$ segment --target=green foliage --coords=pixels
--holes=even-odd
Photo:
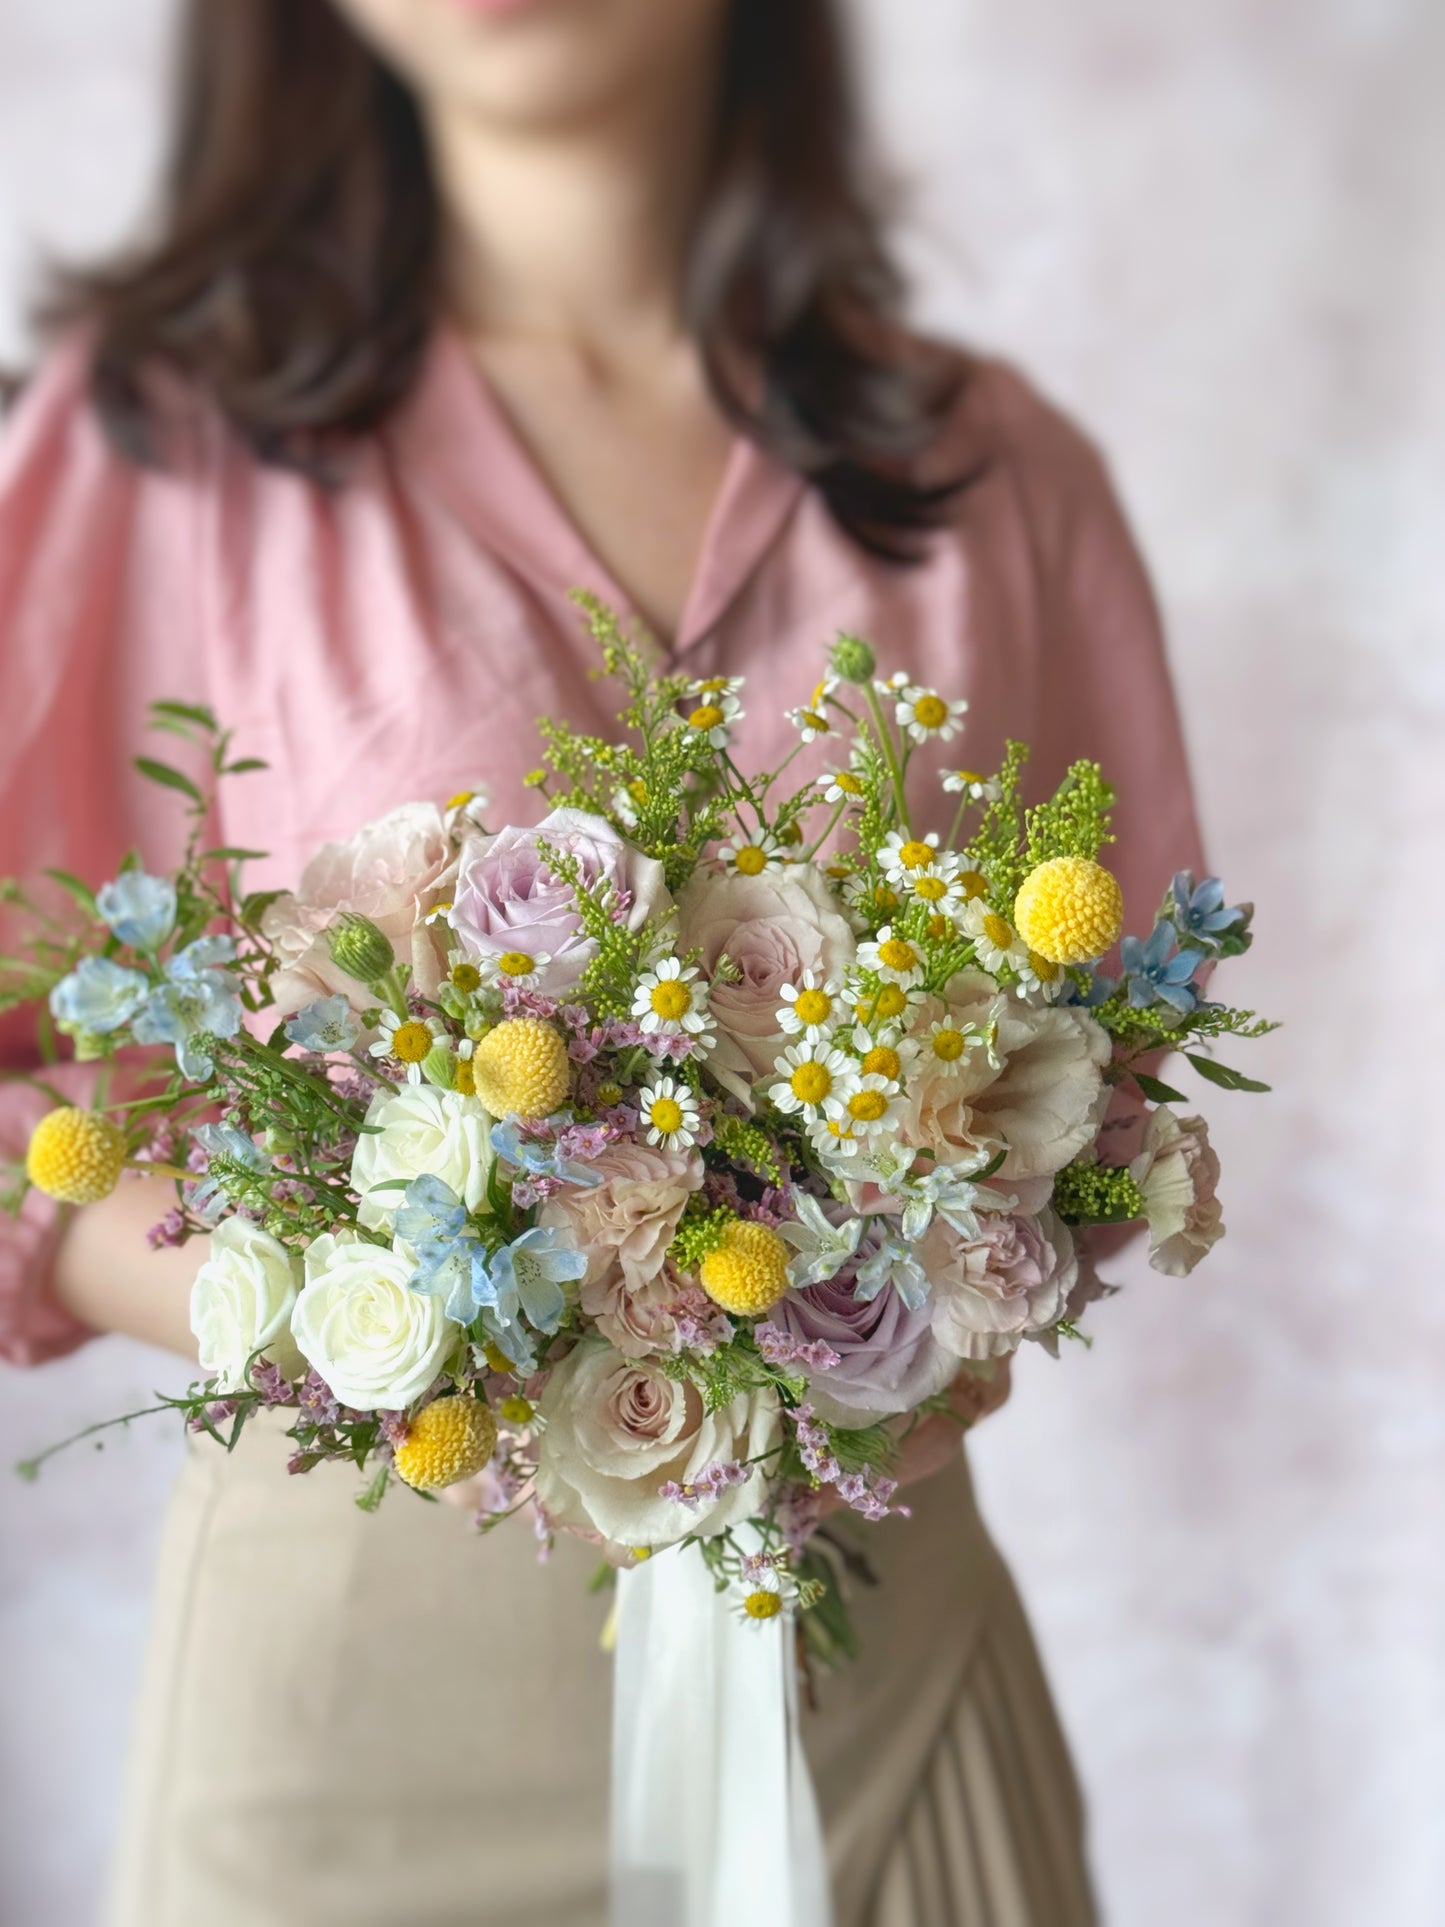
[[[1125,1223],[1138,1219],[1144,1215],[1144,1196],[1127,1168],[1075,1160],[1055,1175],[1052,1198],[1054,1208],[1065,1222],[1072,1225]]]
[[[724,1159],[743,1166],[774,1185],[781,1186],[785,1175],[773,1135],[759,1125],[728,1111],[719,1111],[713,1118],[713,1144]]]
[[[796,1404],[806,1391],[804,1380],[768,1363],[755,1348],[750,1329],[743,1329],[727,1344],[707,1353],[658,1354],[655,1361],[664,1374],[680,1382],[692,1382],[701,1394],[708,1413],[728,1405],[734,1398],[770,1388],[776,1390],[789,1404]]]
[[[666,1254],[680,1273],[696,1275],[704,1257],[722,1245],[729,1225],[737,1221],[737,1214],[724,1205],[711,1209],[690,1207],[684,1214]]]
[[[1024,743],[1010,739],[1006,744],[1004,760],[995,778],[998,794],[986,804],[964,853],[966,866],[980,873],[988,881],[990,901],[996,906],[1010,907],[1029,867],[1024,853],[1025,821],[1021,797],[1021,777],[1029,753]]]
[[[1098,763],[1085,760],[1073,763],[1052,798],[1026,811],[1023,859],[1024,875],[1043,862],[1067,856],[1097,859],[1101,849],[1114,840],[1110,827],[1110,812],[1115,799],[1114,790],[1104,780]]]

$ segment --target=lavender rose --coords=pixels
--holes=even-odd
[[[959,1357],[942,1346],[933,1335],[929,1304],[911,1312],[890,1283],[869,1303],[855,1298],[852,1273],[788,1294],[771,1314],[774,1322],[803,1344],[821,1340],[840,1356],[838,1365],[809,1374],[809,1397],[819,1415],[829,1423],[855,1428],[904,1412],[945,1389],[959,1371]]]
[[[1050,1208],[1036,1216],[992,1214],[980,1218],[980,1237],[966,1240],[939,1218],[922,1243],[921,1260],[933,1286],[930,1300],[934,1338],[958,1358],[976,1360],[1012,1353],[1024,1337],[1054,1324],[1062,1316],[1079,1274],[1071,1232]]]
[[[784,985],[797,984],[806,969],[820,981],[839,980],[855,954],[855,939],[827,881],[812,864],[799,864],[753,876],[697,870],[679,900],[679,948],[700,951],[703,968],[711,975],[724,952],[742,974],[736,983],[713,982],[709,1004],[720,1034],[708,1067],[731,1092],[751,1107],[753,1082],[772,1073],[776,1058],[790,1040],[776,1023]]]
[[[579,862],[583,887],[591,891],[608,884],[623,898],[625,927],[634,931],[671,908],[662,865],[634,849],[602,818],[583,811],[561,808],[553,810],[535,830],[510,826],[491,837],[469,839],[463,846],[450,921],[459,946],[475,959],[496,958],[512,951],[549,959],[538,974],[538,987],[553,997],[572,992],[596,952],[596,943],[583,932],[572,886],[551,872],[540,845],[543,841]]]

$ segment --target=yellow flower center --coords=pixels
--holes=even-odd
[[[940,913],[934,913],[928,919],[927,930],[929,937],[935,942],[940,942],[949,934],[950,928],[949,918]]]
[[[887,1020],[895,1019],[903,1014],[908,1006],[907,996],[899,985],[884,983],[873,1000],[859,1003],[856,1007],[857,1016],[864,1022],[871,1022],[875,1017]]]
[[[695,685],[699,694],[714,695],[724,692],[728,686],[728,679],[720,677],[714,677],[702,681]]]
[[[424,1491],[449,1486],[476,1475],[489,1462],[496,1445],[497,1430],[494,1418],[485,1403],[471,1396],[451,1395],[432,1402],[411,1422],[404,1442],[396,1448],[394,1464],[399,1477],[415,1488]]]
[[[800,990],[794,1007],[800,1021],[808,1026],[826,1023],[832,1013],[833,998],[822,990],[813,988]]]
[[[1006,921],[993,912],[988,912],[982,920],[983,931],[989,942],[1001,949],[1006,949],[1012,942],[1014,933]]]
[[[427,1057],[435,1041],[429,1028],[425,1023],[417,1020],[409,1020],[397,1026],[391,1038],[392,1053],[399,1060],[406,1063],[419,1063]]]
[[[42,1117],[30,1138],[26,1159],[26,1172],[33,1185],[52,1199],[75,1204],[96,1203],[114,1191],[124,1165],[125,1147],[123,1132],[105,1114],[66,1106],[52,1110]]]
[[[663,979],[652,988],[649,999],[653,1013],[667,1021],[675,1021],[686,1015],[692,1007],[691,992],[687,984],[678,979]]]
[[[497,968],[501,973],[511,977],[521,977],[529,974],[535,969],[535,959],[531,954],[518,951],[509,951],[502,954],[497,961]]]
[[[800,717],[803,724],[810,729],[819,733],[826,733],[830,731],[830,725],[827,719],[815,710],[805,709],[800,712]]]
[[[879,883],[873,893],[873,902],[878,909],[886,911],[897,908],[899,900],[896,892],[886,883]]]
[[[901,1060],[897,1051],[886,1045],[874,1045],[861,1060],[864,1074],[877,1074],[891,1080],[897,1080],[901,1070]]]
[[[920,839],[909,839],[900,846],[898,856],[900,864],[907,869],[916,869],[924,867],[932,861],[934,852],[930,845]]]
[[[773,1229],[752,1221],[737,1220],[728,1226],[723,1244],[704,1256],[699,1269],[699,1278],[708,1295],[728,1313],[739,1316],[758,1316],[776,1304],[788,1290],[789,1248]]]
[[[683,1123],[684,1114],[680,1105],[672,1098],[664,1096],[654,1100],[649,1112],[649,1120],[652,1127],[664,1134],[670,1134],[680,1129]]]
[[[635,779],[626,784],[626,789],[633,801],[639,804],[645,804],[648,799],[648,792],[645,783],[640,779]]]
[[[925,729],[937,729],[947,720],[948,712],[947,705],[937,694],[930,692],[920,697],[913,706],[913,712],[916,722]]]
[[[509,1358],[494,1341],[488,1340],[483,1347],[483,1353],[492,1370],[500,1374],[510,1374],[514,1369]]]
[[[464,790],[452,796],[444,807],[448,811],[461,808],[473,800],[475,792],[470,790]]]
[[[1058,963],[1031,949],[1029,953],[1029,962],[1031,970],[1040,983],[1051,984],[1057,980],[1060,974],[1060,967]]]
[[[934,1032],[931,1041],[931,1046],[935,1056],[942,1061],[950,1063],[955,1062],[962,1056],[966,1046],[966,1038],[960,1030],[950,1027],[946,1027]]]
[[[724,711],[714,703],[706,703],[697,707],[687,719],[690,727],[702,733],[712,730],[724,721]]]
[[[833,778],[834,787],[849,795],[860,795],[864,793],[864,787],[861,781],[850,772],[836,772]]]
[[[767,866],[767,852],[758,845],[744,845],[735,852],[734,861],[735,868],[744,875],[753,876],[760,874]]]
[[[886,1094],[878,1090],[866,1089],[855,1094],[848,1099],[848,1109],[851,1117],[861,1122],[872,1122],[880,1119],[887,1113],[888,1101]]]
[[[611,1107],[620,1103],[623,1093],[620,1085],[612,1081],[607,1081],[600,1084],[597,1088],[596,1096],[598,1104]]]
[[[830,1119],[826,1123],[827,1132],[836,1139],[851,1141],[855,1139],[856,1135],[849,1126],[843,1124],[836,1120]]]
[[[502,1400],[498,1407],[501,1416],[511,1424],[524,1425],[530,1423],[536,1411],[530,1400],[520,1395],[514,1395]]]
[[[790,1079],[790,1087],[795,1097],[801,1102],[808,1105],[818,1105],[825,1101],[832,1089],[833,1076],[826,1066],[814,1060],[808,1060],[795,1068]]]
[[[473,963],[464,962],[452,966],[450,973],[450,981],[455,988],[464,994],[471,994],[480,988],[481,980],[480,971]]]
[[[471,1096],[475,1095],[475,1077],[471,1059],[458,1059],[455,1068],[455,1089],[460,1095]]]
[[[766,1621],[779,1615],[782,1609],[782,1601],[778,1593],[767,1589],[761,1588],[748,1594],[743,1603],[745,1613],[751,1618],[758,1621]]]
[[[966,901],[971,901],[986,896],[988,887],[986,879],[977,871],[965,870],[958,876],[957,883]]]
[[[918,961],[917,952],[911,944],[901,939],[891,938],[879,946],[879,961],[889,969],[902,972],[910,971],[916,967]]]
[[[949,886],[945,878],[935,875],[924,875],[915,879],[913,886],[916,896],[927,902],[936,903],[945,899],[948,894]]]
[[[960,769],[955,772],[956,777],[962,782],[970,785],[980,783],[983,779],[980,773],[972,770]]]
[[[475,1093],[492,1117],[505,1117],[513,1113],[525,1118],[543,1117],[559,1107],[567,1097],[570,1081],[570,1066],[563,1037],[547,1023],[530,1017],[505,1020],[481,1039],[471,1060]]]

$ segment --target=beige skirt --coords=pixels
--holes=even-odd
[[[606,1916],[609,1663],[598,1647],[607,1605],[585,1590],[594,1555],[564,1540],[544,1568],[523,1519],[480,1539],[457,1510],[393,1493],[374,1517],[353,1506],[356,1483],[338,1467],[287,1479],[278,1431],[256,1424],[229,1458],[207,1440],[192,1444],[170,1509],[110,1920],[125,1927],[603,1927]],[[842,1675],[823,1678],[804,1725],[827,1832],[841,1927],[1088,1927],[1094,1918],[1084,1861],[1079,1794],[1027,1625],[1010,1579],[978,1516],[963,1457],[911,1491],[915,1517],[859,1530],[881,1583],[854,1598],[864,1656]]]

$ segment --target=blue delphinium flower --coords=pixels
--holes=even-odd
[[[49,1001],[50,1012],[60,1023],[104,1035],[115,1031],[131,1019],[145,1001],[149,987],[146,976],[104,957],[88,957],[52,988]]]
[[[1161,918],[1146,942],[1127,936],[1120,943],[1120,955],[1128,985],[1130,1005],[1141,1009],[1161,1000],[1183,1015],[1194,1011],[1200,999],[1191,979],[1205,959],[1203,951],[1189,947],[1174,950],[1177,934],[1173,922]]]
[[[176,888],[172,881],[134,870],[125,872],[96,892],[96,906],[99,914],[121,942],[140,950],[155,952],[174,926],[177,901]]]
[[[360,1024],[345,995],[338,993],[307,1004],[286,1021],[284,1029],[288,1039],[306,1051],[318,1054],[350,1050],[360,1037]]]
[[[890,1282],[909,1310],[918,1310],[929,1294],[930,1281],[908,1245],[890,1233],[883,1236],[877,1250],[858,1268],[854,1295],[859,1301],[871,1303]]]
[[[203,1082],[213,1071],[213,1058],[193,1040],[204,1035],[222,1039],[233,1037],[241,1026],[242,1005],[232,979],[214,966],[234,957],[234,942],[227,936],[209,936],[198,939],[170,959],[164,967],[165,983],[152,990],[135,1018],[132,1032],[139,1043],[173,1043],[178,1066],[186,1077]]]
[[[529,1177],[547,1177],[583,1187],[595,1187],[604,1181],[603,1174],[576,1160],[560,1156],[553,1145],[523,1137],[519,1118],[514,1115],[493,1124],[490,1137],[492,1147],[498,1158],[522,1171]]]
[[[194,1139],[207,1153],[213,1165],[190,1194],[190,1207],[200,1216],[210,1218],[216,1215],[225,1198],[224,1173],[214,1170],[215,1161],[222,1159],[259,1175],[271,1169],[271,1159],[249,1135],[234,1125],[222,1122],[201,1124],[191,1133]]]
[[[1171,885],[1174,907],[1174,921],[1180,933],[1205,949],[1218,949],[1228,934],[1245,929],[1249,921],[1252,905],[1228,906],[1224,905],[1224,887],[1220,879],[1208,876],[1196,886],[1191,872],[1186,870],[1176,874]]]

